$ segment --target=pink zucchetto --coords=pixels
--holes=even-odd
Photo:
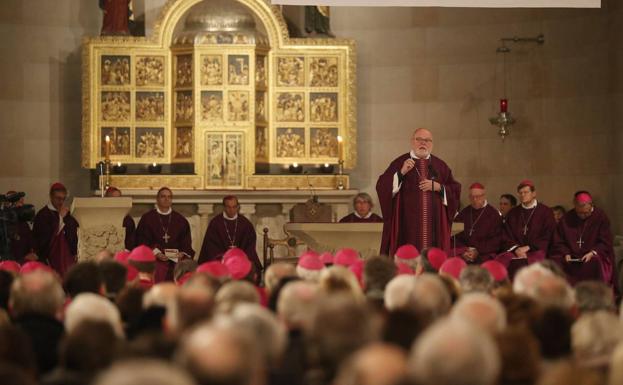
[[[248,276],[252,269],[252,264],[246,256],[230,256],[223,262],[229,271],[231,276],[234,280],[241,280]]]
[[[21,269],[21,265],[15,261],[11,260],[7,260],[0,262],[0,270],[2,270],[17,274],[19,273]]]
[[[459,279],[460,274],[463,269],[467,266],[466,262],[461,258],[457,257],[453,257],[448,259],[443,263],[439,269],[439,274],[443,273],[453,277],[456,279]]]
[[[334,257],[334,265],[349,267],[351,265],[355,263],[359,260],[359,255],[357,251],[351,248],[344,248],[337,251]]]
[[[247,259],[248,259],[248,257],[245,252],[242,249],[235,247],[227,250],[223,255],[222,261],[223,260],[224,261],[232,257],[243,257]]]
[[[230,277],[230,272],[225,264],[218,261],[210,261],[201,264],[197,267],[196,272],[201,273],[205,273],[217,278]]]
[[[130,253],[129,251],[125,250],[121,250],[115,254],[114,259],[115,261],[123,264],[127,263]]]
[[[320,256],[320,258],[324,265],[332,265],[334,262],[334,257],[332,253],[328,252],[323,252]]]
[[[127,264],[125,266],[127,270],[126,275],[126,282],[132,282],[137,279],[139,273],[137,269],[134,266]]]
[[[486,188],[482,184],[478,182],[473,182],[469,187],[470,191],[472,189],[478,189],[483,190]]]
[[[397,249],[395,255],[398,259],[407,260],[413,259],[417,258],[420,254],[419,250],[413,245],[411,244],[404,244]]]
[[[492,276],[496,282],[503,281],[508,278],[508,272],[505,266],[499,262],[494,260],[490,260],[481,264],[481,267],[489,271]]]
[[[525,179],[520,182],[517,188],[517,190],[519,190],[527,186],[531,187],[533,189],[535,188],[535,184],[531,180]]]
[[[358,281],[361,287],[363,287],[363,273],[365,264],[363,260],[362,261],[361,258],[347,268],[354,274]]]
[[[325,267],[323,262],[317,254],[313,252],[306,252],[300,256],[297,265],[305,269],[310,270],[321,270]]]
[[[577,195],[575,199],[577,203],[583,204],[588,203],[592,203],[593,201],[592,197],[590,194],[586,193],[581,193]]]
[[[446,252],[441,249],[434,247],[428,250],[427,254],[427,258],[430,264],[434,269],[438,271],[442,264],[447,260],[447,256]]]
[[[187,272],[184,274],[177,280],[176,285],[178,286],[182,286],[196,273],[192,272]]]
[[[41,270],[47,271],[49,272],[53,272],[53,269],[47,265],[37,261],[29,261],[22,265],[20,270],[20,274],[27,274],[34,271]]]
[[[148,262],[155,262],[156,260],[155,256],[151,248],[144,245],[140,245],[132,250],[128,257],[128,261],[141,262],[143,263]]]

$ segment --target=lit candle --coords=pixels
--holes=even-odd
[[[152,164],[153,167],[156,167],[157,165],[154,161]]]
[[[105,157],[108,159],[110,156],[110,148],[111,144],[110,141],[110,137],[111,136],[107,135],[105,137],[105,143],[106,141],[105,148]]]
[[[117,162],[117,166],[120,167],[121,167],[121,162]]]
[[[324,166],[326,168],[330,167],[329,166],[329,163],[325,163]]]
[[[291,165],[295,168],[299,167],[298,166],[298,163],[294,163]]]
[[[338,146],[338,156],[339,160],[343,160],[344,152],[344,144],[342,136],[337,136]]]
[[[508,100],[506,99],[500,99],[500,112],[505,113],[508,111]]]

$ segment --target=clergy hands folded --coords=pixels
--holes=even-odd
[[[163,253],[159,253],[155,255],[158,260],[163,261],[168,261],[169,258],[164,254]]]
[[[38,257],[34,252],[31,252],[24,256],[24,258],[25,260],[30,261],[38,261],[39,258]]]
[[[587,253],[580,259],[585,263],[586,263],[590,261],[593,257],[594,255],[595,254],[591,251]]]
[[[522,247],[518,247],[514,250],[515,256],[516,254],[516,259],[527,259],[527,252],[529,251],[530,247],[528,246],[520,246]]]
[[[68,207],[64,206],[62,206],[59,211],[59,213],[62,218],[66,217],[69,212],[70,211]]]

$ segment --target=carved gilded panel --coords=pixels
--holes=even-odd
[[[136,95],[135,105],[136,109],[135,118],[136,121],[163,121],[165,117],[165,96],[164,92],[137,92]]]
[[[276,94],[276,120],[280,122],[305,122],[305,100],[304,93],[300,92],[280,92]]]
[[[130,127],[102,127],[100,137],[100,156],[104,158],[105,152],[105,137],[109,135],[110,141],[110,156],[131,156],[131,140]]]
[[[137,127],[135,136],[136,140],[135,151],[135,155],[137,158],[141,158],[149,160],[154,159],[160,159],[165,157],[165,143],[164,128],[158,127]]]
[[[326,128],[322,127],[312,127],[310,133],[310,157],[315,158],[334,158],[338,157],[338,140],[337,142],[338,131],[337,127]]]
[[[153,87],[160,87],[164,86],[165,76],[165,56],[136,56],[136,86]]]
[[[338,122],[338,93],[310,93],[310,121],[315,122]]]
[[[130,85],[131,79],[130,56],[104,55],[101,58],[100,83],[104,86],[121,86]]]
[[[131,106],[130,103],[130,92],[125,92],[107,91],[101,93],[101,117],[103,121],[112,121],[123,122],[130,121]]]
[[[201,55],[201,71],[200,75],[201,81],[201,85],[204,86],[223,85],[223,70],[222,55]]]
[[[284,158],[305,158],[305,129],[301,127],[293,127],[287,128],[281,127],[277,129],[276,143],[277,147],[277,157]]]
[[[249,121],[249,92],[245,91],[228,91],[228,120],[232,122],[245,121]]]
[[[175,154],[174,156],[176,160],[191,160],[193,155],[192,153],[193,145],[193,132],[192,127],[176,127],[176,130],[174,138],[175,142]]]
[[[215,121],[219,122],[223,120],[223,91],[201,91],[201,119],[204,121]]]
[[[277,86],[288,87],[301,87],[305,86],[305,58],[302,56],[286,56],[277,58],[276,73]]]
[[[249,55],[228,55],[228,85],[249,85],[249,79],[250,75],[249,66]]]

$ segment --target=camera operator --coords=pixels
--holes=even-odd
[[[21,264],[31,260],[37,260],[37,257],[34,251],[32,232],[29,224],[27,218],[19,218],[17,222],[10,224],[9,236],[10,244],[10,250],[12,259]],[[8,208],[14,208],[18,209],[24,207],[24,193],[16,202],[10,204]],[[16,196],[18,193],[15,191],[7,191],[6,197]]]

